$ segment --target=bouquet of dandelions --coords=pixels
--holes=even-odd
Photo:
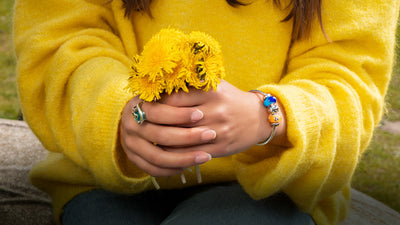
[[[220,81],[225,75],[221,50],[217,41],[207,34],[200,32],[193,32],[189,34],[173,29],[163,29],[151,38],[145,46],[141,54],[134,57],[131,69],[131,74],[127,89],[144,101],[150,102],[159,100],[164,93],[169,95],[173,92],[183,91],[188,92],[190,87],[207,91],[211,89],[216,90]],[[199,166],[195,166],[197,181],[202,182]],[[158,189],[160,188],[154,177],[152,177],[153,185]],[[185,177],[182,172],[181,177],[182,182],[186,183]]]

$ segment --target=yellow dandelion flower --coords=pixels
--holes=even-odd
[[[190,55],[188,56],[191,60],[187,60],[193,65],[191,68],[192,72],[188,78],[187,76],[187,82],[192,86],[198,89],[203,89],[207,91],[211,88],[216,89],[217,85],[219,84],[219,80],[223,78],[225,74],[223,67],[222,54],[220,47],[217,41],[210,36],[204,33],[200,32],[192,32],[189,36],[188,41],[190,48]]]
[[[151,101],[159,99],[162,93],[170,94],[174,91],[189,91],[188,87],[190,86],[207,91],[211,89],[216,90],[217,86],[225,74],[222,58],[222,53],[218,42],[210,36],[201,32],[192,32],[188,36],[177,30],[171,29],[164,29],[152,37],[144,47],[142,53],[134,58],[131,70],[131,78],[128,85],[130,91],[145,101]]]
[[[193,46],[197,45],[197,47],[202,47],[200,46],[204,45],[203,49],[200,51],[208,55],[222,55],[222,53],[221,48],[219,44],[214,38],[207,34],[202,32],[196,31],[190,33],[188,38],[188,42]]]
[[[153,81],[148,80],[147,77],[144,77],[134,76],[129,79],[129,89],[134,95],[138,95],[141,100],[149,102],[151,101],[160,99],[162,97],[160,96],[164,91],[165,87],[165,83],[164,80],[158,79],[157,79]]]
[[[204,66],[206,73],[204,79],[204,90],[207,91],[211,88],[215,90],[216,90],[218,84],[220,84],[220,80],[225,76],[225,71],[223,66],[222,65],[223,63],[221,55],[213,55],[215,56],[208,57],[204,62]]]
[[[187,85],[185,78],[185,73],[182,71],[185,71],[185,68],[181,66],[183,65],[178,65],[174,73],[165,74],[165,91],[167,94],[171,94],[173,91],[177,92],[180,90],[187,92],[189,91]]]
[[[193,60],[193,64],[190,69],[190,72],[186,78],[187,83],[191,85],[190,86],[194,87],[197,89],[201,89],[206,85],[204,77],[205,79],[206,70],[204,67],[204,63],[199,61],[197,61],[197,62]]]
[[[152,37],[145,46],[141,54],[141,59],[138,64],[137,69],[140,75],[147,76],[149,77],[149,80],[153,81],[162,77],[166,73],[172,73],[177,64],[180,59],[179,48],[179,43],[181,43],[185,36],[182,32],[176,30],[170,29],[163,29],[157,34]]]

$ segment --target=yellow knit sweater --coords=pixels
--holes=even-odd
[[[383,104],[394,58],[395,30],[400,0],[323,0],[322,11],[323,24],[332,43],[327,42],[315,20],[310,39],[291,43],[292,22],[280,22],[287,14],[289,10],[280,10],[271,1],[255,0],[248,6],[233,8],[223,0],[155,0],[151,6],[153,18],[137,12],[130,18],[125,18],[121,0],[16,0],[14,27],[16,53],[18,58],[18,84],[24,118],[50,153],[47,159],[35,166],[31,173],[32,183],[50,194],[53,199],[56,215],[61,214],[63,205],[75,195],[83,191],[98,187],[122,193],[136,193],[153,188],[149,176],[128,162],[122,153],[118,140],[118,127],[122,109],[131,97],[125,90],[132,57],[139,52],[150,38],[161,29],[169,27],[179,29],[185,32],[202,31],[212,36],[221,44],[227,75],[226,80],[242,90],[259,89],[276,95],[286,110],[288,139],[294,147],[284,148],[271,145],[253,148],[231,157],[217,158],[201,166],[204,183],[238,180],[248,194],[255,199],[265,198],[279,191],[285,191],[302,210],[310,213],[318,224],[336,224],[345,218],[349,206],[351,177],[360,157],[370,140],[374,129],[381,117]],[[187,185],[182,184],[177,176],[168,182],[163,178],[157,179],[162,188],[177,188],[196,184],[195,174],[187,173]]]

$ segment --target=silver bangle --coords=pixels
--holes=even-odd
[[[277,125],[273,125],[273,129],[269,137],[263,142],[256,144],[256,145],[260,146],[265,145],[270,141],[271,141],[275,134],[276,128],[279,124]]]
[[[257,144],[257,145],[262,146],[260,145],[265,145],[270,142],[275,135],[277,125],[278,127],[281,120],[281,116],[279,114],[279,107],[277,103],[276,97],[272,96],[271,94],[267,94],[261,91],[257,90],[251,90],[248,92],[256,92],[262,94],[264,97],[263,101],[263,105],[267,108],[268,108],[270,114],[269,115],[267,119],[272,127],[272,131],[271,133],[266,140],[262,142]]]

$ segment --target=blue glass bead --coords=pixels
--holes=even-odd
[[[267,107],[271,105],[272,104],[276,103],[276,101],[277,101],[275,97],[271,96],[269,96],[265,98],[263,103],[265,107]]]

